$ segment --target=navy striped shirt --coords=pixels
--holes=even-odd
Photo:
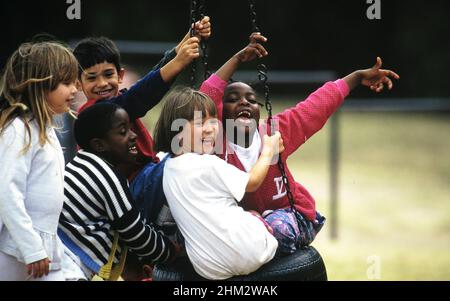
[[[80,150],[76,157],[66,166],[64,181],[64,203],[59,223],[60,237],[69,249],[80,257],[84,264],[95,271],[107,262],[111,249],[115,231],[118,231],[121,245],[126,245],[137,255],[143,258],[146,263],[166,262],[174,252],[172,242],[161,232],[157,231],[144,221],[134,203],[125,178],[113,171],[109,164],[94,154]],[[116,253],[116,262],[120,257],[120,247]]]

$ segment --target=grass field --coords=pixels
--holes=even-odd
[[[330,222],[325,226],[313,244],[323,256],[330,280],[450,280],[450,116],[426,113],[357,113],[343,112],[340,119],[341,152],[338,223],[338,240],[330,240]],[[294,175],[316,198],[318,211],[329,217],[329,128],[326,126],[289,158],[289,166]],[[147,127],[152,128],[159,113],[158,107],[147,115]],[[275,106],[274,113],[282,110],[282,106]]]

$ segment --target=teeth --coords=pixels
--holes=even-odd
[[[238,117],[242,117],[241,116],[249,118],[251,117],[251,114],[247,111],[243,111],[239,113],[238,112]]]
[[[99,95],[103,95],[107,94],[111,92],[111,90],[106,90],[104,91],[95,92]]]

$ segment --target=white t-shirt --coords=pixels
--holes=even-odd
[[[255,165],[259,157],[260,152],[261,148],[261,138],[258,132],[259,131],[255,131],[252,143],[248,148],[245,148],[233,143],[229,142],[229,145],[236,154],[243,166],[248,173]]]
[[[237,275],[246,275],[256,270],[274,257],[278,244],[276,240],[267,230],[262,222],[257,218],[237,205],[236,200],[240,201],[245,193],[245,189],[249,179],[249,175],[215,156],[190,153],[167,160],[164,170],[163,186],[172,214],[180,229],[185,239],[186,251],[196,271],[202,276],[209,279],[224,279]]]

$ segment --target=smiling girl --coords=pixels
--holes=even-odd
[[[203,93],[187,88],[183,88],[168,95],[155,130],[155,145],[157,150],[170,153],[172,157],[166,161],[164,169],[163,186],[172,214],[185,240],[186,252],[196,272],[206,279],[224,279],[237,275],[247,275],[272,259],[278,246],[276,239],[271,235],[262,219],[249,212],[243,210],[238,204],[246,192],[258,189],[264,178],[274,155],[283,150],[279,132],[271,137],[265,136],[261,154],[253,169],[246,173],[227,163],[213,154],[217,135],[219,130],[215,106],[211,99]]]
[[[62,245],[56,234],[59,216],[62,209],[64,160],[62,151],[53,127],[53,119],[56,114],[67,112],[69,103],[73,100],[76,90],[75,83],[77,76],[77,63],[70,50],[56,43],[43,42],[43,43],[26,43],[20,46],[8,60],[0,87],[0,270],[0,280],[28,280],[32,279],[45,280],[64,280],[61,268]]]

